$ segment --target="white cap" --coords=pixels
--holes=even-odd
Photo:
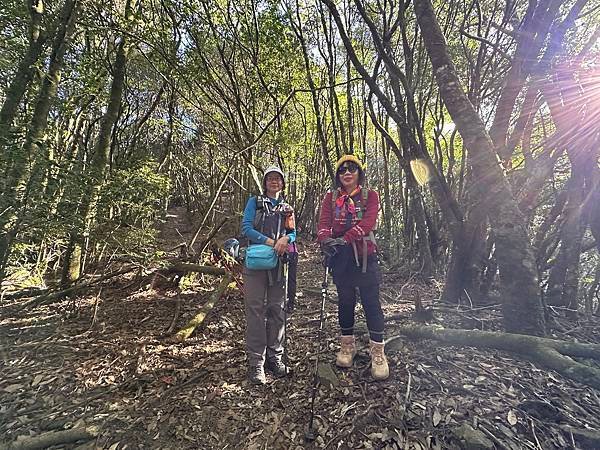
[[[275,166],[270,166],[264,171],[263,180],[266,178],[269,173],[275,172],[280,174],[283,180],[285,180],[285,177],[283,172],[279,167]]]
[[[271,173],[277,173],[281,175],[283,183],[282,190],[285,189],[285,177],[283,172],[278,166],[272,165],[274,166],[269,166],[264,172],[262,183],[262,187],[265,192],[266,192],[266,179],[268,174]]]

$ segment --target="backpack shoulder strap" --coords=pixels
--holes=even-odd
[[[367,204],[368,198],[369,190],[365,188],[361,188],[360,208],[358,212],[357,217],[361,221]]]
[[[272,204],[269,198],[263,195],[257,195],[256,198],[256,206],[257,212],[260,210],[264,210],[268,212],[271,212],[273,208]]]
[[[261,195],[257,195],[256,198],[256,210],[262,210],[264,207],[264,197]]]

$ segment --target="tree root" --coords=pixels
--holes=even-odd
[[[556,371],[565,377],[600,390],[600,370],[583,363],[576,361],[572,357],[590,358],[600,361],[600,345],[592,344],[584,344],[526,335],[458,329],[446,329],[442,327],[413,325],[415,326],[403,326],[397,329],[400,334],[415,339],[433,339],[448,344],[474,347],[479,348],[491,348],[516,353],[541,366]],[[400,335],[389,339],[386,344],[387,350],[392,350],[402,347]]]
[[[89,427],[87,428],[78,428],[66,430],[48,432],[35,436],[17,440],[7,445],[0,445],[0,450],[30,450],[47,448],[55,445],[72,443],[85,440],[86,441],[96,438],[99,432],[93,427]]]

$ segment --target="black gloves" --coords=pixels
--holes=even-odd
[[[336,255],[340,247],[347,245],[347,243],[342,236],[337,238],[327,238],[321,242],[321,250],[326,258],[330,258]]]

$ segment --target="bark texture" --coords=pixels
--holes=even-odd
[[[464,92],[449,54],[445,39],[435,16],[431,2],[427,0],[415,0],[415,10],[422,35],[443,100],[464,141],[465,147],[471,149],[471,160],[474,176],[472,189],[479,201],[478,208],[483,208],[487,214],[496,239],[496,255],[499,267],[503,300],[503,312],[505,329],[510,332],[530,334],[544,334],[545,326],[542,306],[539,292],[537,272],[534,253],[526,231],[524,218],[520,212],[495,156],[495,149],[482,121]]]

